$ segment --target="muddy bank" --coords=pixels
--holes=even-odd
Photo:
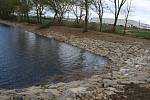
[[[110,98],[113,100],[149,100],[150,98],[150,88],[144,86],[140,86],[140,84],[137,84],[131,83],[129,84],[122,84],[124,85],[123,89],[124,87],[124,91],[123,92],[119,92],[117,93],[116,91],[116,94],[110,95]]]
[[[140,95],[142,93],[138,90],[143,89],[144,92],[149,92],[150,76],[150,41],[141,39],[129,38],[129,41],[126,36],[125,41],[123,37],[114,35],[110,38],[105,38],[110,36],[110,35],[102,33],[95,33],[105,37],[98,38],[98,36],[93,34],[93,36],[89,37],[88,34],[82,35],[79,34],[80,30],[72,30],[78,32],[76,34],[69,29],[71,31],[63,31],[67,28],[64,28],[63,30],[58,27],[46,29],[39,30],[37,25],[29,25],[25,23],[13,23],[1,21],[4,23],[11,25],[15,27],[20,27],[27,31],[35,33],[39,35],[45,36],[49,38],[53,38],[60,41],[79,47],[100,55],[108,57],[110,59],[114,62],[114,65],[110,67],[110,73],[102,75],[95,75],[90,78],[79,81],[75,81],[68,83],[49,84],[42,86],[35,86],[19,90],[0,90],[0,100],[8,100],[6,99],[15,100],[27,100],[34,99],[32,100],[41,99],[48,100],[46,99],[55,100],[91,100],[107,100],[111,99],[116,98],[116,100],[133,100],[135,99],[129,98],[135,93],[131,94],[129,90],[135,90],[136,95],[135,100],[146,100],[150,99],[147,93]],[[142,99],[137,95],[146,96],[146,98]],[[127,87],[132,84],[130,83],[134,84],[133,87]],[[127,98],[121,98],[122,96]]]

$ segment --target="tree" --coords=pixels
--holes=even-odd
[[[83,10],[84,10],[83,7],[84,9],[83,5],[84,7],[83,3],[84,4],[83,0],[72,0],[71,3],[71,9],[76,18],[75,22],[78,24],[81,22],[83,15],[84,17]]]
[[[70,8],[70,2],[69,4],[70,0],[47,0],[50,2],[48,2],[50,6],[50,8],[53,12],[54,10],[55,15],[54,13],[53,24],[55,21],[57,17],[57,21],[59,24],[62,23],[62,18],[63,20],[64,15]]]
[[[31,0],[19,0],[18,7],[17,5],[16,13],[18,13],[18,14],[22,21],[23,20],[30,22],[29,21],[29,13],[32,8],[32,5]]]
[[[37,23],[41,22],[39,20],[39,11],[38,7],[39,5],[38,0],[32,0],[35,7],[36,12],[37,22]]]
[[[39,0],[39,20],[41,24],[42,22],[42,15],[44,15],[44,13],[43,12],[46,6],[48,1],[46,0]]]
[[[36,12],[37,20],[38,23],[42,23],[42,18],[43,12],[47,3],[47,0],[32,0],[35,7]]]
[[[101,33],[102,29],[102,21],[104,10],[104,0],[94,0],[93,3],[94,8],[91,9],[98,14],[99,18],[100,25],[99,26],[99,30]]]
[[[12,19],[13,16],[14,18],[14,13],[16,8],[18,4],[18,0],[0,0],[0,18],[5,19]]]
[[[118,19],[121,9],[126,2],[128,0],[114,0],[113,2],[115,6],[114,12],[115,16],[115,20],[113,26],[113,30],[111,31],[115,32],[116,31],[116,27]]]
[[[129,16],[131,11],[132,3],[133,0],[131,0],[127,2],[125,13],[125,20],[124,31],[124,35],[126,32],[127,24]]]
[[[88,23],[89,11],[89,0],[85,0],[85,10],[86,14],[85,15],[85,19],[84,32],[87,32],[88,30]]]

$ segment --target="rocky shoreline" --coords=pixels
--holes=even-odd
[[[49,38],[53,38],[59,41],[61,41],[69,44],[89,51],[102,56],[106,56],[107,57],[113,61],[114,65],[110,67],[110,73],[102,75],[93,75],[91,78],[85,79],[81,81],[75,81],[67,83],[49,84],[41,86],[35,86],[23,89],[15,90],[0,90],[0,100],[113,100],[112,95],[124,92],[124,88],[125,84],[140,84],[142,87],[150,89],[150,46],[148,47],[144,46],[141,42],[141,44],[137,43],[129,44],[116,43],[102,40],[97,40],[85,37],[83,39],[73,35],[67,36],[66,37],[65,33],[60,32],[56,32],[49,29],[39,30],[37,30],[37,26],[32,26],[20,23],[19,24],[15,23],[12,23],[4,21],[0,21],[2,23],[14,26],[15,27],[20,27],[27,31],[35,33],[39,35],[44,36]],[[125,97],[121,100],[130,100]],[[116,100],[118,99],[113,99]]]

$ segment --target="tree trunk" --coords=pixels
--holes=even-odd
[[[115,15],[115,20],[113,26],[113,30],[111,31],[115,32],[116,31],[116,27],[118,19],[119,13],[117,13],[116,17]]]
[[[36,11],[37,17],[37,23],[39,23],[39,12],[38,7],[36,7]]]
[[[79,22],[80,23],[82,19],[82,15],[83,11],[81,8],[80,11]]]
[[[113,25],[113,30],[111,31],[115,32],[116,30],[117,19],[115,17],[115,21]]]
[[[100,23],[99,28],[99,32],[103,31],[102,30],[102,18],[103,17],[99,16],[99,21]]]
[[[59,16],[58,23],[61,24],[62,24],[64,12],[63,14],[62,12]]]
[[[30,20],[28,12],[27,11],[27,15],[26,13],[28,23],[30,23]]]
[[[121,9],[121,5],[118,9],[118,10],[115,14],[115,21],[113,26],[113,30],[111,31],[115,32],[116,31],[116,27],[119,15]]]
[[[58,22],[60,25],[62,22],[63,17],[61,16],[60,15]]]
[[[88,0],[85,0],[85,6],[86,12],[85,21],[84,32],[87,32],[88,30]]]
[[[77,15],[76,17],[76,21],[75,21],[78,25],[79,23],[79,19]]]
[[[42,19],[43,9],[44,9],[42,5],[40,5],[39,14],[39,18],[40,16],[39,21],[42,25]]]
[[[124,35],[126,32],[127,24],[128,18],[128,16],[125,21],[124,31]]]
[[[40,14],[39,19],[40,24],[42,24],[42,12],[40,10]]]
[[[78,13],[78,9],[76,5],[76,23],[79,24]]]
[[[56,15],[57,17],[57,13],[56,11],[52,22],[53,25],[55,23]]]

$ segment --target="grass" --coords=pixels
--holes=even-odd
[[[148,32],[149,31],[145,32],[137,32],[133,34],[138,37],[142,37],[148,39],[150,39],[150,31]]]
[[[64,21],[63,24],[63,26],[74,28],[83,28],[84,24],[82,23],[78,24],[75,22]]]
[[[139,31],[139,29],[135,27],[136,28],[132,27],[134,28],[127,28],[128,32],[132,34],[128,34],[132,36],[140,37],[148,39],[150,39],[150,30],[146,30],[140,29]],[[83,22],[79,24],[75,23],[77,22],[71,21],[67,21],[65,19],[61,25],[66,27],[77,28],[84,28],[84,24]],[[42,19],[42,23],[39,28],[40,29],[44,28],[48,28],[52,25],[51,23],[53,19],[54,18],[48,17],[49,18],[43,17]],[[90,22],[88,26],[88,29],[91,30],[95,31],[99,31],[99,24],[100,23]],[[112,27],[114,26],[109,24],[103,23],[102,28],[102,32],[104,32],[111,33],[112,31]],[[124,26],[119,25],[117,26],[116,27],[116,33],[119,34],[123,34],[124,30]],[[30,16],[30,23],[37,24],[37,20],[35,16]]]
[[[133,35],[137,37],[142,37],[148,39],[150,39],[150,31],[141,29],[140,30],[137,28],[133,28],[135,27],[131,28],[127,28],[127,31],[128,29],[130,33],[131,31],[131,37]],[[76,24],[78,23],[74,22],[64,21],[62,25],[66,27],[77,28],[83,28],[84,27],[84,23]],[[91,22],[90,24],[89,22],[88,28],[89,30],[98,31],[99,31],[99,23]],[[110,32],[111,34],[112,30],[113,25],[107,24],[103,24],[102,27],[102,32]],[[119,25],[117,26],[116,27],[116,33],[118,34],[122,34],[120,35],[124,34],[124,26]]]

